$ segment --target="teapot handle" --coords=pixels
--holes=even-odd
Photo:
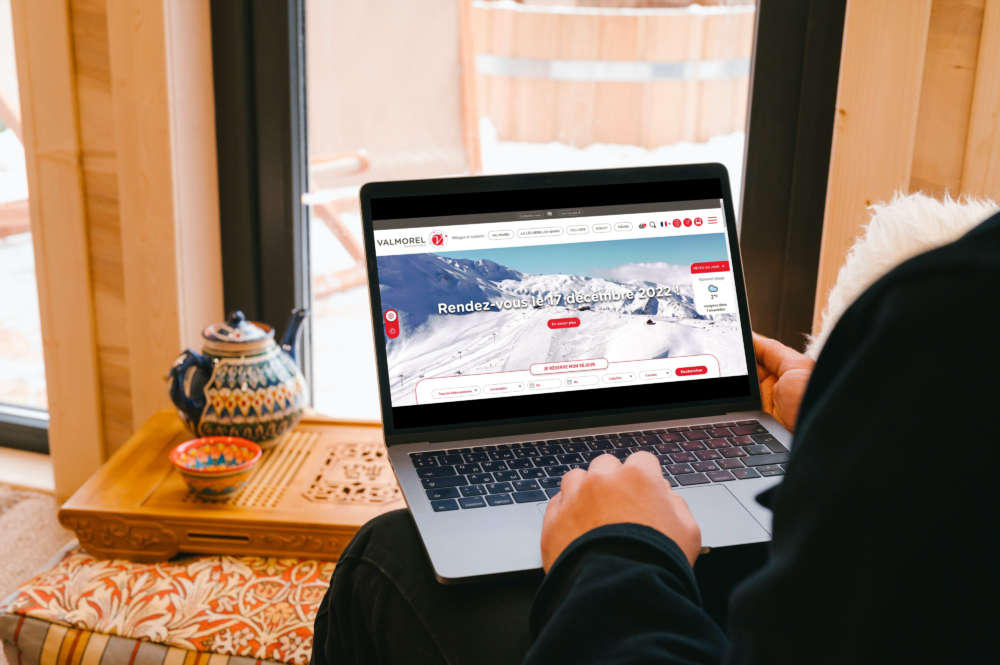
[[[194,366],[210,374],[213,368],[213,363],[209,358],[188,348],[176,359],[170,371],[170,380],[169,393],[171,399],[177,407],[197,423],[206,404],[206,398],[203,394],[192,397],[187,395],[184,390],[185,378],[190,367]]]

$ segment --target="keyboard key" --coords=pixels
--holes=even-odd
[[[714,423],[714,427],[717,428],[730,428],[738,425],[737,424],[736,422],[724,422],[722,423]]]
[[[701,462],[696,462],[690,465],[698,472],[703,472],[718,471],[719,467],[713,462],[707,461],[703,461]]]
[[[520,479],[520,475],[515,471],[500,471],[493,474],[495,478],[498,482],[502,482],[518,480]]]
[[[476,497],[462,498],[458,500],[462,509],[468,509],[486,507],[486,503],[482,497],[477,496]]]
[[[588,462],[593,460],[599,456],[604,454],[608,451],[599,450],[594,451],[588,451],[581,454],[581,456],[584,460]]]
[[[722,455],[718,451],[714,450],[708,450],[704,451],[698,451],[694,453],[698,458],[700,460],[704,461],[721,459]]]
[[[577,469],[589,470],[590,462],[586,462],[583,463],[573,463],[567,465],[570,470]]]
[[[678,482],[675,478],[671,477],[667,477],[665,478],[673,488],[679,487],[679,483]]]
[[[670,456],[666,455],[657,455],[657,459],[661,466],[668,466],[674,463]]]
[[[666,467],[670,474],[674,476],[687,474],[694,473],[694,471],[689,464],[674,464]]]
[[[777,441],[773,435],[769,433],[764,434],[757,434],[751,435],[751,439],[752,439],[757,443],[768,443]]]
[[[454,465],[464,463],[465,461],[462,457],[462,455],[456,454],[448,454],[439,457],[438,461],[440,465]]]
[[[431,506],[435,512],[442,512],[455,510],[459,509],[458,503],[453,499],[448,499],[446,500],[431,501]]]
[[[667,428],[667,432],[670,433],[686,432],[690,430],[690,428],[685,426],[675,427]]]
[[[521,442],[521,449],[531,449],[536,448],[539,446],[545,445],[545,441],[539,441],[535,442]]]
[[[423,468],[434,467],[438,466],[437,458],[433,457],[424,457],[420,458],[412,458],[412,463],[414,467],[418,469]]]
[[[732,472],[738,479],[743,479],[756,478],[761,477],[759,473],[755,469],[751,468],[746,468],[742,469],[733,469]]]
[[[543,469],[535,468],[518,471],[522,479],[528,479],[543,478],[545,477],[545,473]]]
[[[546,477],[548,478],[543,478],[538,481],[540,486],[543,488],[557,488],[561,486],[562,477]]]
[[[461,494],[466,497],[475,496],[479,496],[487,494],[485,487],[482,485],[471,485],[467,486],[460,487]]]
[[[692,430],[684,433],[684,435],[688,441],[694,441],[703,440],[707,439],[712,438],[707,432],[699,430]]]
[[[561,445],[546,445],[538,448],[542,455],[550,456],[559,454],[563,454],[565,451]]]
[[[421,478],[434,478],[458,475],[454,466],[448,466],[440,467],[417,469],[417,475]]]
[[[744,450],[753,456],[758,455],[763,455],[770,454],[768,447],[762,444],[756,444],[758,445],[746,446],[745,445]]]
[[[503,450],[492,451],[488,453],[490,459],[496,461],[503,461],[507,460],[514,459],[514,455],[512,450],[507,449]]]
[[[546,494],[550,499],[554,497],[555,495],[559,493],[560,489],[561,488],[555,487],[557,488],[552,488],[546,489],[544,490]]]
[[[706,445],[699,441],[688,441],[680,444],[683,449],[687,451],[691,451],[702,450],[706,449]]]
[[[499,444],[495,447],[499,450],[502,449],[519,449],[522,445],[519,443],[511,443],[507,444]]]
[[[596,451],[603,451],[612,449],[613,445],[611,441],[605,440],[598,441],[592,442],[588,444],[591,450]]]
[[[534,480],[523,480],[519,481],[514,481],[512,484],[515,492],[522,492],[530,490],[535,490],[539,489],[538,483]]]
[[[718,471],[712,471],[707,473],[707,476],[714,482],[722,482],[736,480],[736,478],[733,473],[727,470],[722,470]]]
[[[758,470],[762,476],[777,476],[784,475],[785,471],[779,467],[771,469],[758,468]]]
[[[569,438],[561,438],[557,439],[554,439],[544,442],[550,445],[555,445],[567,443],[571,441]]]
[[[696,473],[694,474],[678,476],[677,479],[682,486],[687,486],[701,484],[706,484],[710,482],[707,476],[703,473]]]
[[[514,453],[515,458],[534,458],[540,456],[541,454],[537,448],[520,448],[522,449],[515,450]]]
[[[736,425],[742,426],[747,425],[757,425],[759,421],[753,420],[746,420],[742,421],[737,421]]]
[[[777,441],[772,442],[768,442],[764,444],[768,446],[772,453],[779,453],[788,452],[788,449],[784,445]]]
[[[770,464],[768,465],[758,465],[754,467],[759,472],[764,475],[766,471],[773,471],[778,470],[778,471],[782,470],[779,464]]]
[[[545,455],[534,460],[535,467],[545,467],[555,465],[559,462],[554,455]]]
[[[663,454],[678,453],[682,451],[682,448],[676,443],[665,443],[654,446],[655,449],[658,453]]]
[[[678,433],[665,433],[658,436],[661,441],[665,443],[678,443],[686,440],[682,434]]]
[[[509,505],[513,504],[513,501],[509,494],[504,494],[490,495],[486,497],[487,503],[491,506]]]
[[[425,490],[429,500],[437,500],[455,498],[459,498],[459,490],[455,488],[440,488],[442,489]]]
[[[731,448],[725,448],[720,451],[724,458],[742,458],[748,456],[746,452],[742,448],[738,447],[733,447]]]
[[[729,447],[732,445],[725,439],[711,439],[705,442],[707,446],[711,449],[717,449]]]
[[[756,425],[739,426],[730,428],[735,436],[740,436],[758,434],[768,434],[767,429],[757,423]]]
[[[697,461],[697,458],[691,453],[685,452],[680,453],[676,453],[669,456],[675,464],[683,463],[687,463]]]
[[[632,453],[629,449],[621,450],[617,450],[607,451],[607,453],[623,461]]]
[[[421,482],[424,489],[434,489],[446,487],[454,487],[471,484],[467,482],[466,476],[453,476],[451,477],[422,479]]]
[[[714,428],[707,431],[713,438],[721,438],[730,436],[734,436],[734,435],[729,428],[721,427],[723,428]]]
[[[734,446],[738,446],[753,445],[756,443],[748,436],[742,436],[738,437],[733,437],[726,439]]]
[[[568,466],[562,465],[552,466],[545,469],[549,477],[550,476],[561,476],[566,474],[569,470]]]
[[[514,500],[518,503],[522,503],[544,501],[548,499],[546,493],[540,490],[531,490],[533,491],[514,492],[512,495]]]
[[[594,436],[583,436],[579,437],[574,437],[569,440],[574,443],[588,442],[596,440]]]
[[[612,444],[615,449],[629,448],[634,447],[638,445],[633,437],[623,437],[616,440],[612,441]]]
[[[664,433],[667,431],[664,429],[654,429],[650,430],[644,430],[643,433],[645,435],[655,435]]]
[[[617,433],[610,433],[608,434],[601,434],[594,436],[598,440],[603,440],[619,438]]]
[[[583,452],[589,450],[587,444],[583,442],[577,442],[575,443],[564,444],[564,448],[567,453],[578,453]]]
[[[507,462],[509,468],[513,470],[518,469],[526,469],[535,467],[530,459],[515,459]]]
[[[474,463],[488,461],[489,459],[487,452],[475,452],[471,453],[468,453],[462,456],[466,463]]]
[[[731,469],[742,468],[745,466],[741,460],[737,459],[723,459],[717,462],[718,466],[723,469]]]
[[[653,446],[661,442],[657,436],[653,435],[648,435],[644,434],[643,436],[634,437],[636,442],[637,442],[638,446]]]
[[[480,474],[470,474],[468,477],[469,482],[473,484],[493,483],[494,481],[492,474],[488,473],[482,473]]]
[[[489,451],[496,450],[496,446],[481,446],[479,447],[473,447],[472,450],[473,453],[478,452],[484,452]]]
[[[692,431],[701,430],[706,430],[710,429],[714,427],[714,425],[708,424],[703,424],[699,425],[695,425],[689,427]]]
[[[412,458],[433,457],[443,453],[443,451],[429,451],[425,452],[413,452],[408,455]]]
[[[632,431],[634,432],[623,432],[619,433],[620,438],[621,437],[628,437],[630,438],[642,435],[642,432],[638,432]]]
[[[454,467],[459,474],[463,474],[482,473],[482,469],[480,465],[476,464],[463,464],[461,465],[457,465]]]
[[[499,471],[508,470],[507,462],[500,461],[484,462],[480,464],[484,472],[494,472]]]
[[[503,482],[501,483],[487,484],[486,487],[488,491],[492,494],[508,493],[514,491],[510,483]]]
[[[570,454],[557,455],[557,459],[561,464],[580,463],[584,462],[583,458],[580,454],[576,453],[568,453]]]

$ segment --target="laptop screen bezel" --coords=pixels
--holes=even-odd
[[[368,183],[361,188],[360,196],[373,337],[378,375],[380,403],[385,441],[388,446],[410,443],[460,441],[566,430],[605,427],[718,415],[728,412],[761,410],[760,388],[756,373],[749,314],[728,172],[721,163],[600,170],[451,178],[411,181]],[[747,377],[750,394],[747,398],[725,398],[669,405],[661,408],[637,407],[601,411],[587,405],[584,392],[574,394],[583,406],[578,412],[450,425],[446,424],[415,428],[397,429],[394,424],[378,276],[372,210],[372,200],[473,194],[626,184],[669,182],[715,179],[720,181],[742,333],[748,371]],[[593,391],[592,401],[598,400],[601,391]]]

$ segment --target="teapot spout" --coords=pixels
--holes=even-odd
[[[301,326],[308,314],[308,309],[303,308],[294,309],[287,325],[283,336],[280,342],[280,348],[287,353],[288,353],[292,360],[297,362],[298,334]]]

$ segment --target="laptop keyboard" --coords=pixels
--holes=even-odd
[[[789,451],[757,421],[749,420],[538,441],[413,453],[409,456],[435,512],[546,501],[559,492],[562,476],[573,468],[587,469],[591,460],[602,454],[610,454],[622,460],[639,451],[646,451],[658,456],[665,479],[674,487],[726,482],[784,474]]]

